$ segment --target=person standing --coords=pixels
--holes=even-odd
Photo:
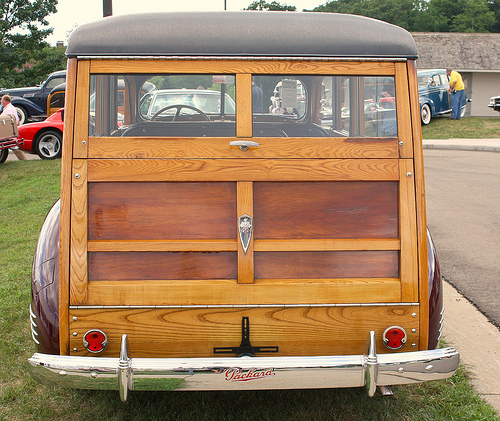
[[[16,108],[11,104],[11,97],[8,95],[3,95],[0,101],[2,106],[2,110],[0,115],[5,115],[10,114],[14,115],[16,120],[16,124],[19,125],[19,119]],[[10,148],[19,160],[26,160],[26,157],[24,153],[16,147],[17,148]]]
[[[458,72],[451,69],[452,68],[447,68],[446,72],[449,78],[449,86],[448,91],[450,95],[451,119],[458,120],[461,118],[461,110],[463,98],[465,93],[464,88],[464,84],[461,76]]]

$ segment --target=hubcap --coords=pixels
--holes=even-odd
[[[50,135],[42,137],[39,143],[39,148],[41,153],[48,158],[52,158],[56,156],[59,150],[60,146],[59,140],[56,136]]]

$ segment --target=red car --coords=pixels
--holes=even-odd
[[[51,159],[60,158],[62,151],[62,145],[63,123],[61,114],[64,109],[60,109],[44,121],[25,124],[18,127],[19,133],[19,138],[24,138],[24,144],[20,146],[21,150],[36,154],[42,159]]]

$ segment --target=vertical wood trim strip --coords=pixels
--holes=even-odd
[[[77,59],[69,59],[67,65],[67,72],[65,102],[65,114],[63,136],[61,180],[60,205],[60,241],[59,264],[59,336],[60,355],[69,355],[69,279],[70,263],[68,251],[70,247],[70,220],[71,198],[71,170],[74,120],[75,98],[77,63]]]
[[[416,217],[414,193],[414,177],[413,164],[412,160],[407,159],[403,159],[398,161],[400,162],[400,180],[399,203],[400,236],[401,240],[400,263],[401,293],[401,300],[405,302],[415,302],[418,298],[418,278],[417,255],[416,224]]]
[[[236,74],[236,129],[237,137],[252,137],[252,99],[251,90],[252,74]]]
[[[81,117],[75,120],[74,129],[74,149],[73,154],[74,158],[88,158],[88,119],[83,117],[89,115],[89,100],[90,80],[90,76],[89,72],[90,68],[90,62],[87,60],[78,62],[78,74],[76,96],[75,115]]]
[[[421,349],[427,349],[429,332],[429,316],[428,273],[427,266],[428,262],[427,249],[427,234],[426,209],[423,155],[419,97],[418,93],[417,74],[415,61],[408,61],[408,75],[410,90],[410,106],[411,110],[414,153],[415,185],[416,195],[417,231],[418,257],[419,272],[420,313],[420,339]]]
[[[237,237],[238,247],[238,282],[243,284],[254,283],[254,234],[253,232],[246,255],[243,249],[239,236],[239,226],[237,231],[238,239]],[[253,218],[253,182],[237,182],[237,223],[240,216],[247,214]]]
[[[71,211],[71,230],[70,275],[70,301],[71,305],[85,305],[87,301],[88,268],[87,255],[87,242],[88,232],[87,213],[88,209],[87,194],[87,160],[73,160],[72,188]]]
[[[406,67],[406,63],[395,63],[396,76],[395,74],[397,108],[398,136],[399,140],[404,143],[400,147],[400,158],[413,158],[412,132],[412,128],[409,105],[408,82]]]

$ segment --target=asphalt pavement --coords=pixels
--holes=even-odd
[[[472,383],[481,396],[500,413],[500,330],[489,321],[476,307],[477,303],[473,303],[466,297],[462,295],[449,283],[445,283],[444,293],[445,307],[445,314],[443,336],[447,343],[457,348],[461,355],[462,362],[468,368],[472,375]],[[458,151],[500,152],[500,138],[493,139],[458,139],[436,140],[423,140],[425,166],[427,150]],[[450,273],[449,280],[453,282],[455,274],[452,269],[448,268]],[[447,269],[442,267],[446,277]],[[428,178],[426,184],[430,184]]]

